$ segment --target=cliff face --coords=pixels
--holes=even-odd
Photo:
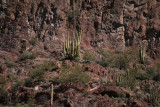
[[[82,30],[82,46],[86,48],[90,49],[98,47],[103,47],[111,49],[122,49],[126,46],[131,46],[140,44],[141,40],[146,40],[148,44],[148,51],[150,55],[154,58],[159,57],[160,48],[160,1],[158,0],[79,0],[75,1],[69,0],[8,0],[1,0],[0,11],[0,49],[11,52],[18,52],[23,51],[24,40],[29,41],[32,37],[37,37],[41,44],[34,50],[38,53],[40,49],[44,48],[50,52],[61,51],[62,44],[64,41],[68,32],[72,33],[75,29]],[[30,47],[29,44],[26,46]]]

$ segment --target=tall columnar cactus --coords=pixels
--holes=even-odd
[[[122,82],[122,76],[118,75],[116,75],[116,85],[119,86]]]
[[[74,31],[72,37],[69,37],[69,33],[67,36],[67,39],[64,44],[63,47],[63,51],[66,59],[71,59],[72,60],[76,58],[77,57],[79,57],[80,49],[81,36],[81,32],[79,32],[75,31],[75,33]]]
[[[144,42],[140,47],[139,51],[139,55],[140,63],[143,64],[144,64],[144,61],[146,53],[146,46]]]

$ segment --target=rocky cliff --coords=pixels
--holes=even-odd
[[[51,96],[53,95],[53,106],[72,107],[111,107],[147,107],[158,106],[160,103],[160,66],[159,62],[160,56],[160,0],[0,0],[0,105],[15,106],[40,106],[49,107],[50,105]],[[76,30],[83,33],[82,34],[80,57],[74,60],[67,60],[64,56],[62,49],[63,44],[67,38],[67,34],[71,35]],[[142,53],[144,57],[139,58],[138,54],[140,46],[144,46]],[[146,57],[144,54],[146,45]],[[53,84],[53,89],[51,88],[51,84]],[[52,89],[54,93],[50,94]],[[139,59],[145,59],[142,61]]]
[[[123,48],[127,46],[139,45],[143,39],[148,42],[148,51],[153,58],[159,57],[160,37],[160,16],[159,12],[160,8],[160,0],[78,0],[74,1],[70,0],[23,0],[1,0],[0,15],[0,46],[2,50],[10,51],[13,50],[20,51],[24,49],[22,49],[23,39],[29,40],[33,37],[37,37],[42,44],[41,48],[45,47],[51,52],[61,50],[62,44],[66,38],[67,32],[72,33],[75,29],[82,30],[82,46],[92,49],[98,47],[103,47],[115,49]]]

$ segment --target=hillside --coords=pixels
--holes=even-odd
[[[156,107],[160,106],[160,0],[1,0],[0,3],[0,106],[8,107],[12,106],[23,107],[50,107],[51,105],[54,107],[116,107]]]

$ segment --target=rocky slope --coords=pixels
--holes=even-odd
[[[1,26],[0,33],[1,37],[0,42],[2,50],[10,51],[12,50],[21,51],[23,46],[22,39],[30,40],[33,37],[38,37],[42,43],[42,47],[46,47],[51,52],[57,50],[61,50],[62,44],[66,38],[67,32],[72,33],[74,29],[82,30],[82,35],[83,39],[82,41],[83,45],[86,48],[105,47],[115,49],[122,47],[136,45],[140,44],[141,40],[146,40],[148,44],[148,50],[153,58],[159,57],[159,48],[160,44],[159,42],[160,36],[159,32],[160,28],[160,16],[159,14],[160,4],[159,0],[123,0],[125,1],[117,0],[90,0],[92,1],[84,0],[78,0],[72,3],[71,0],[58,0],[60,1],[52,0],[45,1],[43,0],[18,0],[14,1],[6,0],[2,0],[1,3],[0,28]]]
[[[0,75],[7,78],[7,84],[5,87],[9,92],[10,100],[15,99],[14,95],[21,99],[20,103],[25,102],[29,99],[27,95],[31,95],[39,104],[44,101],[44,106],[49,106],[50,94],[50,83],[54,82],[52,76],[58,75],[62,72],[61,67],[68,65],[73,67],[76,62],[81,66],[84,67],[87,74],[91,76],[90,84],[84,86],[72,84],[63,84],[59,85],[55,84],[54,89],[54,105],[61,105],[69,107],[81,107],[94,106],[99,107],[114,106],[118,107],[123,106],[154,106],[153,102],[149,102],[146,94],[140,89],[130,90],[123,87],[123,88],[116,85],[117,75],[124,75],[124,71],[126,71],[126,66],[132,66],[136,68],[136,70],[144,71],[149,67],[159,61],[160,57],[160,0],[74,0],[1,0],[0,3]],[[137,60],[133,54],[134,58],[130,59],[136,61],[132,61],[127,65],[123,66],[116,69],[107,63],[109,67],[103,66],[106,64],[102,64],[97,60],[107,56],[98,51],[100,49],[104,49],[117,52],[127,51],[129,47],[132,50],[137,50],[142,42],[145,42],[147,47],[147,57],[151,64],[148,65],[134,64]],[[76,61],[60,60],[63,56],[62,48],[63,44],[67,37],[67,33],[72,34],[75,30],[82,31],[81,52],[82,57],[87,49],[98,58],[90,63],[81,60],[77,62]],[[36,68],[35,66],[51,60],[57,67],[56,69],[51,67],[46,77],[46,82],[42,82],[42,84],[28,86],[24,86],[23,84],[18,85],[16,90],[12,92],[14,86],[17,85],[17,80],[22,81],[28,77],[29,68]],[[32,57],[25,61],[20,61],[24,59],[21,56],[24,52],[28,51],[36,55],[36,59]],[[143,80],[141,84],[145,85],[151,82],[151,87],[160,87],[159,83],[151,80]],[[142,93],[142,98],[138,99],[137,96],[136,91]],[[4,83],[5,79],[0,79],[0,84]],[[128,63],[125,58],[124,64]],[[1,100],[5,96],[0,96]],[[129,58],[128,54],[124,57]],[[48,64],[45,69],[50,67]],[[2,104],[6,101],[0,101]],[[110,61],[115,65],[114,61]],[[117,102],[114,105],[113,102]],[[42,96],[42,98],[38,97]]]

